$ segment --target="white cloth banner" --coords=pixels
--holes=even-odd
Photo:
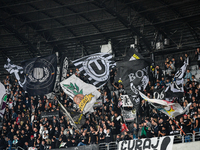
[[[74,75],[72,75],[72,76],[65,80],[60,83],[61,86],[63,90],[79,107],[79,108],[83,113],[84,114],[88,112],[94,112],[93,106],[96,101],[99,97],[101,93],[96,89],[96,87],[90,84],[88,84],[84,82],[80,79]]]
[[[173,103],[166,100],[152,99],[149,98],[141,92],[139,91],[140,96],[145,100],[151,103],[151,105],[152,105],[157,109],[163,113],[167,115],[171,118],[175,118],[177,116],[185,113],[189,108],[191,104],[190,102],[184,110],[181,105],[178,103]],[[159,105],[156,105],[157,104]]]
[[[5,96],[6,92],[5,86],[1,83],[0,84],[0,107],[2,105],[3,101],[3,97]]]
[[[120,141],[119,144],[118,150],[137,150],[135,149],[140,150],[172,150],[173,143],[174,137],[175,136],[166,136],[162,137],[148,138],[144,139],[132,140]]]

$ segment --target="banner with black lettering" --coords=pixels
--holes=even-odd
[[[128,95],[121,95],[120,97],[122,101],[122,107],[133,107],[133,104],[130,99]]]
[[[54,115],[55,116],[57,117],[55,118],[59,118],[59,111],[55,111],[51,112],[41,112],[41,118],[48,118],[48,120],[52,120]]]
[[[125,110],[123,109],[121,110],[123,118],[126,122],[133,122],[136,118],[137,117],[136,114],[136,109],[130,110]]]
[[[140,99],[138,91],[143,90],[145,89],[149,81],[149,66],[151,65],[151,61],[147,59],[148,60],[141,59],[137,59],[139,60],[129,61],[125,61],[117,62],[117,68],[118,68],[116,80],[118,81],[120,78],[124,86],[124,88],[132,102],[135,108],[138,110],[140,102]]]
[[[172,150],[174,138],[174,136],[166,136],[162,137],[148,138],[143,139],[131,140],[120,141],[119,143],[118,150],[126,150],[124,149],[131,150],[148,150],[146,149],[151,150]]]
[[[109,71],[111,67],[116,65],[116,63],[111,59],[113,59],[112,54],[104,53],[94,53],[96,54],[89,55],[76,60],[72,61],[74,64],[79,70],[90,82],[92,84],[98,88],[102,87],[109,79]]]
[[[56,54],[55,54],[47,56],[34,58],[29,60],[23,61],[21,64],[23,68],[23,72],[26,76],[26,82],[22,83],[24,84],[22,85],[24,90],[27,91],[30,96],[38,95],[42,95],[47,94],[53,91],[54,86],[56,77],[57,63],[57,59]]]

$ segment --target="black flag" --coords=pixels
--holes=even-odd
[[[124,56],[124,61],[129,61],[141,59],[144,59],[144,57],[133,48],[130,48],[125,57]]]
[[[140,91],[145,89],[149,81],[149,66],[151,65],[151,61],[147,59],[148,60],[142,59],[137,59],[139,60],[130,61],[126,61],[118,62],[117,65],[118,70],[117,75],[117,80],[121,79],[122,82],[125,90],[129,96],[132,102],[134,107],[137,109],[139,108],[140,101],[140,97],[138,91],[139,89]]]
[[[57,66],[57,59],[56,54],[52,54],[54,55],[51,55],[43,57],[39,57],[24,61],[21,64],[23,68],[23,73],[24,73],[26,77],[26,81],[23,85],[23,89],[27,91],[29,94],[30,95],[42,95],[47,94],[53,91],[54,86],[55,82]]]

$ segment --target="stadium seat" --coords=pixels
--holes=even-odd
[[[198,69],[198,65],[192,65],[191,67],[190,65],[191,72],[193,70],[197,70]]]
[[[195,70],[191,70],[192,75],[196,75],[197,73],[197,71]]]

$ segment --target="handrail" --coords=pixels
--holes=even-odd
[[[21,150],[25,150],[21,147],[19,146],[18,145],[17,150],[20,148]]]

